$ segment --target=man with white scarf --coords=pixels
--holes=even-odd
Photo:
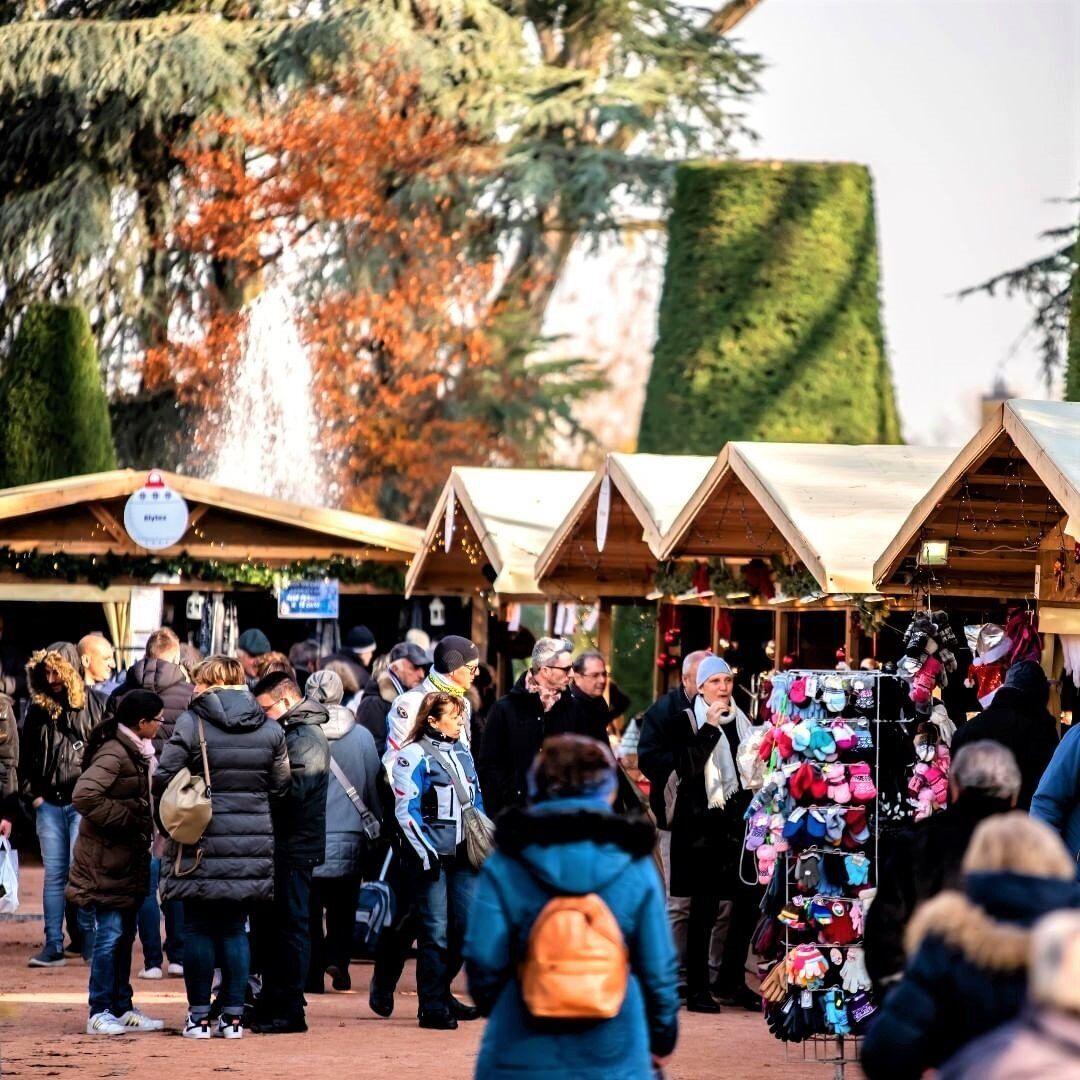
[[[697,671],[697,693],[691,708],[672,718],[662,735],[679,781],[671,823],[671,895],[691,897],[687,942],[687,1009],[698,1012],[720,1011],[709,989],[709,943],[721,900],[732,903],[731,919],[715,990],[721,1002],[757,1009],[758,1001],[745,986],[745,960],[758,913],[759,888],[741,881],[745,812],[752,793],[744,786],[736,763],[738,747],[753,731],[747,716],[733,703],[734,676],[731,667],[719,656],[707,656]]]

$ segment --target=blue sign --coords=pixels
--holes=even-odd
[[[326,579],[293,581],[281,586],[278,596],[278,619],[337,619],[339,614],[339,581]]]

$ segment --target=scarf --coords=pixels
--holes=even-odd
[[[465,689],[432,669],[427,676],[428,680],[436,691],[458,697],[464,697],[466,693]]]
[[[137,749],[147,765],[149,771],[152,776],[157,763],[156,754],[152,740],[140,738],[136,733],[122,724],[117,724],[117,735]]]
[[[721,730],[720,737],[706,762],[704,774],[709,809],[723,809],[727,801],[739,788],[739,779],[727,735]],[[733,703],[730,718],[721,723],[721,729],[732,723],[737,724],[738,739],[740,743],[751,734],[752,726],[743,712]],[[695,698],[693,710],[698,731],[706,721],[707,705],[700,694]]]
[[[525,688],[527,692],[537,694],[540,699],[544,713],[548,713],[558,701],[561,695],[561,691],[547,689],[541,686],[530,669],[525,676]]]

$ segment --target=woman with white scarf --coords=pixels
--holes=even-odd
[[[66,892],[67,899],[90,912],[94,920],[95,932],[89,982],[89,1017],[85,1032],[92,1035],[113,1035],[162,1030],[164,1021],[149,1018],[133,1005],[130,972],[138,911],[149,889],[153,824],[151,798],[151,779],[156,761],[153,743],[162,719],[164,703],[156,693],[136,689],[123,697],[114,715],[98,724],[88,736],[81,774],[73,793],[73,805],[81,816]]]
[[[719,1012],[712,990],[723,1003],[757,1009],[758,1001],[745,985],[744,974],[746,955],[758,913],[759,888],[743,883],[740,870],[743,853],[744,813],[752,796],[736,767],[738,746],[752,734],[752,724],[732,700],[734,677],[731,667],[721,657],[709,656],[702,661],[697,672],[697,693],[691,708],[676,716],[664,736],[672,761],[675,792],[674,806],[669,816],[671,824],[671,896],[691,897],[687,941],[687,1009],[699,1012]],[[722,964],[714,987],[710,987],[709,945],[719,906],[722,900],[731,901],[732,907]]]

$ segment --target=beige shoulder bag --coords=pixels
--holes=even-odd
[[[166,832],[177,843],[174,876],[184,876],[191,873],[200,865],[203,854],[201,848],[197,850],[194,864],[186,870],[181,870],[182,846],[195,844],[202,838],[212,818],[211,785],[203,718],[198,717],[197,726],[203,769],[203,776],[195,775],[186,767],[180,769],[166,787],[159,804],[159,815]]]

